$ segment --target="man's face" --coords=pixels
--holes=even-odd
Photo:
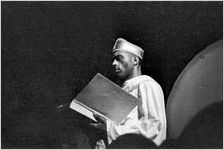
[[[119,51],[115,51],[117,52],[113,53],[113,63],[112,63],[115,73],[119,78],[123,79],[127,79],[131,77],[132,76],[134,67],[132,63],[132,55],[126,52]]]

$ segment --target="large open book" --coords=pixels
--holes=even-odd
[[[93,118],[93,113],[95,113],[117,124],[118,124],[123,121],[128,114],[137,106],[140,105],[140,100],[139,100],[130,94],[125,91],[120,87],[102,75],[98,73],[95,76],[87,85],[76,97],[77,98],[73,99],[70,105],[70,108],[82,114],[95,121],[96,121],[94,117]]]

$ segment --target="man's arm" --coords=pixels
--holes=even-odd
[[[141,114],[141,118],[139,120],[137,115],[135,114],[139,115],[138,112],[137,108],[132,111],[128,116],[126,122],[120,125],[116,125],[108,121],[107,122],[107,131],[109,143],[113,140],[114,140],[118,137],[125,134],[132,133],[141,134],[147,138],[151,139],[155,139],[161,130],[161,129],[165,127],[166,129],[166,122],[165,113],[164,100],[163,93],[161,87],[156,83],[149,81],[145,81],[147,82],[140,83],[138,90],[139,95],[138,96],[142,101],[142,106],[140,114]],[[159,141],[155,143],[158,145],[163,141]]]

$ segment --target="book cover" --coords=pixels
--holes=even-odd
[[[102,75],[98,73],[95,76],[87,85],[76,97],[71,103],[70,108],[86,116],[95,121],[96,121],[94,117],[93,118],[93,113],[96,113],[107,119],[108,119],[118,124],[129,114],[131,110],[133,110],[136,106],[140,105],[140,100],[125,91],[120,87],[119,86]]]

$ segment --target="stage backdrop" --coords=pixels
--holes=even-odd
[[[86,127],[86,130],[93,131],[86,125],[80,126],[80,121],[84,122],[82,116],[65,112],[57,112],[56,107],[61,104],[68,103],[77,95],[96,73],[100,73],[112,80],[115,81],[111,68],[112,57],[111,56],[111,50],[115,41],[118,37],[122,37],[142,47],[145,51],[143,73],[151,76],[159,83],[163,89],[166,101],[174,83],[178,76],[190,60],[199,52],[209,45],[223,37],[223,2],[187,2],[63,2],[60,1],[56,2],[1,2],[1,84],[1,142],[2,148],[89,148],[91,142],[81,127]]]

